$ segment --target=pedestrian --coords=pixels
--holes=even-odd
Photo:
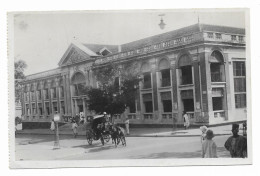
[[[129,135],[130,134],[129,130],[129,126],[130,122],[129,118],[127,117],[125,121],[126,134]]]
[[[55,131],[55,123],[53,118],[51,122],[50,130]]]
[[[216,143],[211,139],[214,137],[214,134],[212,130],[208,129],[206,133],[205,139],[202,144],[202,158],[217,158],[217,147]]]
[[[208,128],[205,126],[201,126],[200,129],[202,133],[201,136],[201,143],[203,143],[203,141],[204,141],[206,137],[206,133]]]
[[[247,138],[238,134],[239,130],[239,124],[232,124],[232,131],[233,135],[227,139],[227,140],[224,145],[227,150],[229,151],[232,158],[243,158],[247,157]]]
[[[72,123],[72,129],[74,137],[75,139],[77,137],[78,133],[77,132],[77,128],[78,126],[75,120],[73,120]]]
[[[190,125],[189,117],[186,112],[187,111],[183,111],[184,124],[185,130],[188,129],[188,128]]]

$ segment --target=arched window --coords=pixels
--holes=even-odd
[[[210,64],[211,76],[211,82],[224,82],[225,80],[224,62],[224,59],[222,54],[218,51],[213,51],[209,59]]]
[[[41,86],[39,82],[37,84],[37,100],[41,100],[42,97],[41,92]]]
[[[187,54],[185,54],[180,57],[178,62],[178,66],[180,70],[179,74],[180,76],[180,84],[183,85],[192,84],[193,82],[192,76],[193,78],[192,71],[192,65],[191,60]]]
[[[74,86],[75,90],[74,92],[74,96],[79,96],[85,94],[84,91],[84,90],[86,86],[86,79],[84,75],[80,72],[78,72],[74,74],[72,78],[72,83]]]
[[[56,99],[57,97],[57,90],[55,80],[52,80],[51,85],[51,95],[52,99]]]
[[[49,99],[49,90],[47,89],[49,89],[47,81],[47,79],[44,83],[44,99],[47,99],[45,100]]]
[[[143,75],[143,89],[148,89],[152,87],[151,77],[151,73],[150,70],[151,72],[150,65],[148,63],[144,63],[141,68],[141,71]]]
[[[160,70],[159,74],[160,86],[163,87],[171,86],[171,82],[170,69],[170,64],[166,59],[162,59],[159,64],[159,70]]]

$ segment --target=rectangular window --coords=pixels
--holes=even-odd
[[[44,89],[44,91],[45,99],[49,99],[49,93],[48,89]]]
[[[34,104],[32,104],[32,112],[35,116],[36,112],[36,105]]]
[[[35,101],[35,93],[32,91],[31,93],[32,101]]]
[[[163,108],[163,112],[172,112],[172,105],[171,96],[171,92],[161,92],[160,95],[161,95],[161,99]]]
[[[234,83],[235,101],[235,107],[238,108],[245,108],[247,106],[246,99],[246,77],[245,62],[243,61],[234,61],[233,64]]]
[[[150,93],[146,94],[143,94],[143,100],[145,111],[145,113],[152,113],[153,111],[153,107],[152,94]]]
[[[144,102],[145,106],[145,112],[148,113],[152,113],[153,111],[153,106],[152,101],[146,101],[148,102]]]
[[[172,104],[171,100],[163,100],[162,102],[163,104],[163,108],[164,112],[172,112]]]
[[[214,34],[216,35],[216,39],[222,39],[222,35],[219,33]]]
[[[53,102],[52,106],[53,104],[53,113],[58,112],[57,102]]]
[[[31,93],[27,92],[27,101],[31,100],[30,99],[30,94]]]
[[[30,115],[30,109],[28,103],[26,106],[26,115]]]
[[[51,112],[50,111],[49,103],[46,103],[45,106],[46,111],[46,115],[50,115]]]
[[[191,84],[192,84],[192,66],[188,65],[189,66],[182,66],[181,69],[181,74],[182,80],[181,78],[182,84],[182,85]]]
[[[41,100],[41,90],[38,90],[37,93],[37,99],[40,100]]]
[[[136,113],[136,107],[135,102],[134,102],[130,104],[129,107],[129,112],[132,113]]]
[[[210,38],[214,38],[213,33],[207,33],[209,39]]]
[[[236,41],[237,40],[237,36],[235,35],[231,35],[231,39],[232,41]]]
[[[164,69],[166,70],[161,70],[161,74],[162,78],[161,83],[161,87],[164,87],[171,86],[170,71],[170,69]]]
[[[151,88],[151,75],[149,71],[148,73],[144,73],[144,75],[143,88],[146,89]]]
[[[52,88],[51,90],[52,94],[52,98],[55,99],[57,98],[56,92],[56,88]]]
[[[60,95],[62,99],[64,96],[64,87],[62,85],[60,88],[61,93],[60,91]]]
[[[42,104],[40,102],[38,105],[38,111],[39,115],[43,115],[42,108]]]
[[[235,94],[235,104],[236,108],[245,108],[247,106],[246,99],[246,94]]]
[[[213,109],[213,111],[223,110],[223,97],[212,97]]]

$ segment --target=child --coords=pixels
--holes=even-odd
[[[73,120],[72,123],[72,128],[74,136],[75,139],[77,136],[77,128],[78,126],[75,120]]]
[[[216,150],[217,148],[216,143],[211,139],[215,136],[214,135],[212,130],[208,129],[206,133],[206,138],[202,144],[202,158],[217,158],[217,152]]]
[[[203,143],[203,141],[204,141],[206,136],[207,128],[206,126],[201,126],[200,129],[202,132],[201,139],[201,143]]]

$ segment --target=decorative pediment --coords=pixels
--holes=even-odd
[[[78,44],[72,43],[68,48],[61,59],[59,63],[59,65],[60,67],[74,64],[75,63],[81,62],[87,60],[91,60],[94,58],[92,57],[97,57],[98,55],[86,47],[80,44]]]

